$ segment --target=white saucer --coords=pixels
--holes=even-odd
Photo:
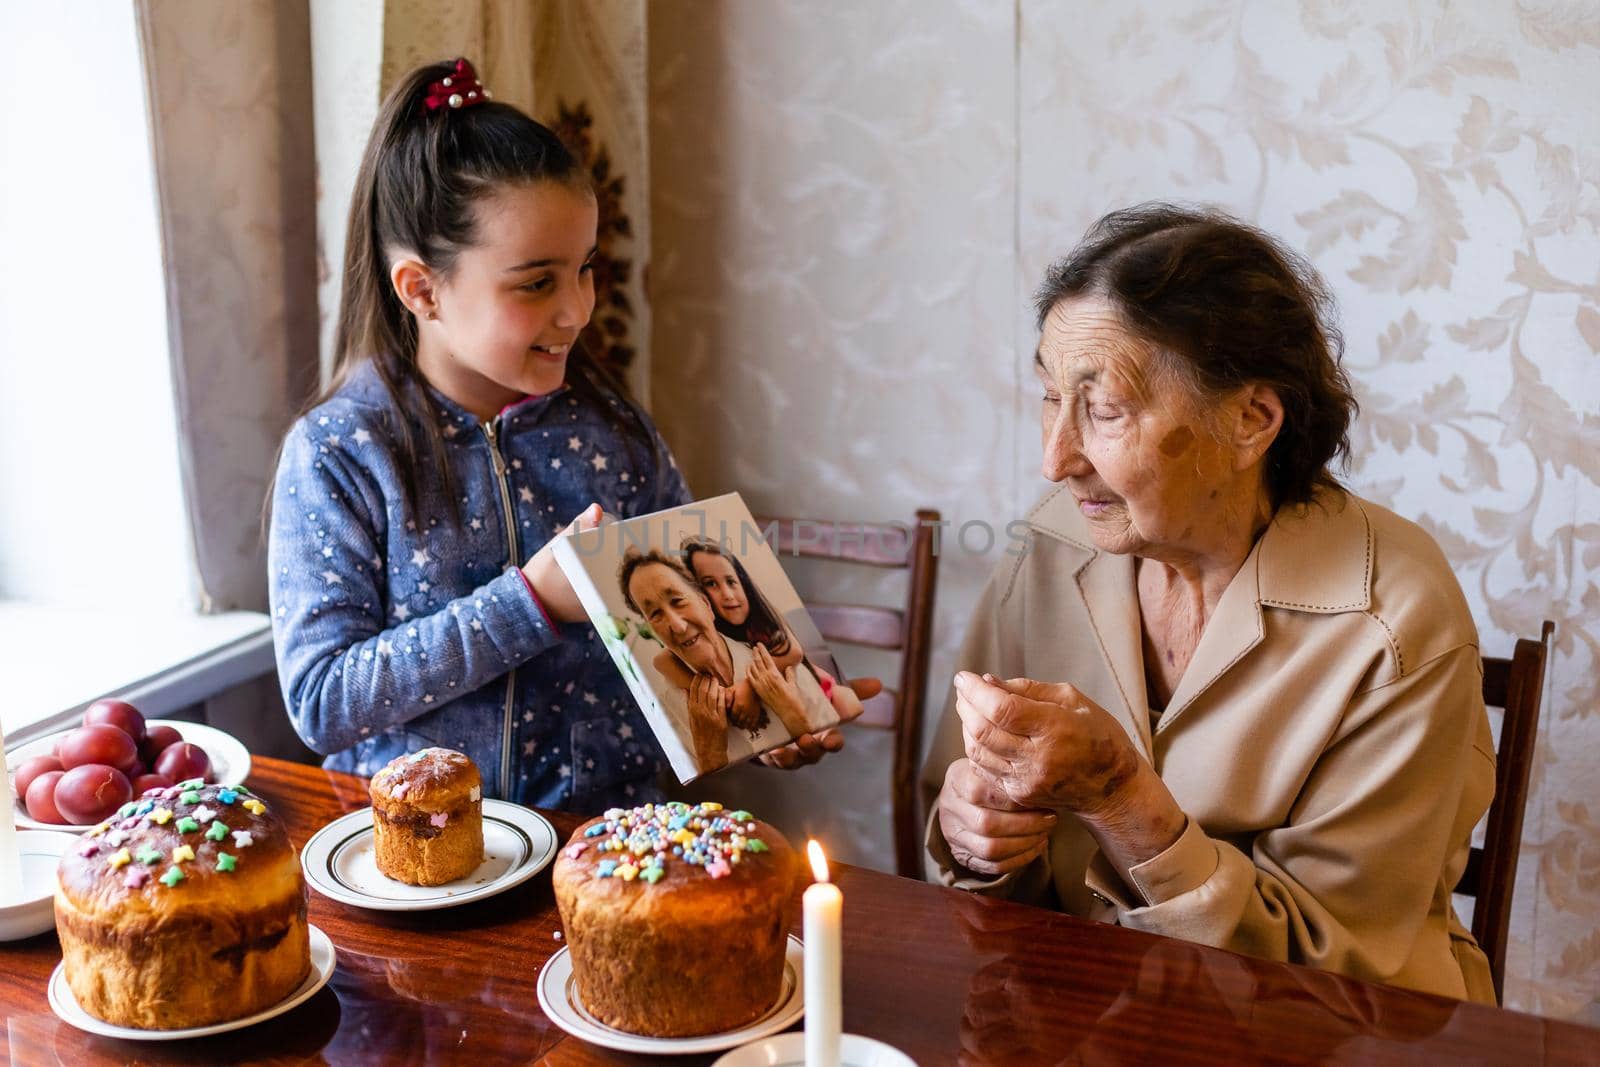
[[[773,1035],[731,1051],[713,1062],[712,1067],[805,1067],[804,1032]],[[840,1067],[917,1067],[914,1060],[903,1052],[883,1042],[862,1035],[841,1034]]]
[[[18,863],[23,894],[20,899],[7,902],[0,899],[0,943],[31,937],[53,928],[55,921],[53,903],[56,884],[56,872],[65,849],[78,845],[76,836],[48,831],[24,830],[16,835],[18,847]]]
[[[211,777],[214,785],[235,786],[245,782],[251,770],[251,759],[245,746],[227,732],[203,724],[177,720],[147,719],[147,727],[163,725],[177,729],[185,742],[196,744],[205,751],[211,762]],[[40,755],[49,755],[53,743],[71,730],[67,729],[56,732],[5,752],[5,758],[9,779],[23,760]],[[50,830],[71,833],[84,833],[96,824],[77,825],[44,823],[28,817],[22,803],[11,797],[6,797],[14,806],[16,826],[20,829]]]
[[[687,1038],[655,1038],[628,1033],[608,1026],[591,1015],[582,1005],[572,973],[572,957],[565,946],[550,958],[539,977],[537,987],[538,1001],[546,1016],[567,1033],[601,1047],[630,1052],[669,1055],[713,1052],[732,1048],[784,1029],[800,1019],[804,1012],[802,972],[804,955],[802,941],[791,934],[788,939],[782,989],[778,1002],[768,1013],[749,1025],[733,1031]]]
[[[301,853],[302,869],[311,888],[334,900],[371,910],[398,911],[423,911],[455,906],[498,894],[533,877],[553,860],[559,843],[553,825],[541,815],[525,807],[497,799],[482,800],[485,859],[469,876],[440,886],[412,886],[386,877],[376,867],[373,843],[373,813],[370,807],[343,816],[314,833]]]
[[[328,982],[336,967],[336,951],[330,939],[317,926],[308,924],[311,969],[302,984],[282,1001],[250,1016],[206,1026],[168,1030],[150,1030],[113,1025],[88,1014],[78,1004],[65,978],[64,964],[59,964],[50,977],[47,989],[48,1003],[59,1018],[78,1029],[101,1036],[130,1040],[151,1041],[177,1040],[207,1036],[240,1029],[288,1012],[311,997]]]

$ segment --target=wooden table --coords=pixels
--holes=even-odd
[[[922,1064],[1173,1063],[1320,1063],[1433,1062],[1600,1063],[1600,1030],[1349,980],[1314,970],[1268,962],[844,866],[837,879],[845,894],[845,1028],[897,1045]],[[232,1034],[179,1043],[122,1042],[89,1036],[57,1020],[48,1007],[44,987],[61,954],[53,933],[0,948],[0,1016],[15,1064],[162,1063],[496,1063],[534,1061],[556,1064],[661,1063],[648,1057],[615,1054],[569,1037],[544,1018],[534,987],[541,966],[563,943],[547,872],[504,894],[454,909],[410,914],[367,912],[311,894],[310,917],[338,946],[338,968],[329,986],[287,1016]],[[257,759],[249,784],[286,820],[297,846],[338,815],[367,805],[365,784],[358,778],[271,759]],[[563,839],[581,819],[552,814]],[[709,1063],[708,1056],[672,1062]]]

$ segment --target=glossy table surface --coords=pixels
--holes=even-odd
[[[1354,981],[1308,969],[1263,961],[845,866],[837,874],[845,896],[844,1028],[896,1045],[921,1064],[1463,1062],[1600,1063],[1600,1030]],[[452,909],[417,913],[366,912],[310,893],[310,918],[338,947],[338,968],[329,985],[295,1011],[245,1030],[182,1042],[126,1042],[94,1037],[58,1021],[46,1002],[45,986],[61,955],[54,933],[0,946],[0,1049],[16,1064],[159,1063],[502,1063],[602,1064],[662,1062],[649,1057],[610,1052],[566,1035],[542,1015],[534,988],[540,968],[562,945],[548,870],[504,894]],[[338,815],[367,806],[365,783],[358,778],[270,759],[257,759],[249,784],[286,820],[297,846]],[[563,839],[581,819],[552,813]],[[715,1054],[669,1061],[708,1064]]]

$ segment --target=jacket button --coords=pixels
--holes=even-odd
[[[1114,906],[1113,902],[1107,897],[1098,891],[1090,890],[1091,896],[1102,905],[1109,906]]]

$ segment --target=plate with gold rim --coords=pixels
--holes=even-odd
[[[559,843],[554,826],[540,813],[507,801],[487,797],[482,801],[485,859],[471,874],[440,886],[415,886],[389,878],[377,869],[374,848],[373,812],[370,807],[346,814],[321,828],[309,839],[301,853],[302,869],[310,888],[332,899],[361,908],[386,911],[424,911],[457,906],[501,893],[534,877],[554,859]]]
[[[127,1027],[112,1024],[88,1014],[77,1002],[65,977],[65,963],[58,964],[47,983],[47,999],[55,1014],[71,1026],[96,1035],[126,1040],[153,1041],[179,1040],[213,1035],[244,1028],[288,1012],[309,999],[329,981],[336,967],[337,951],[328,936],[317,926],[308,924],[311,967],[306,978],[295,990],[279,1002],[251,1015],[206,1026],[164,1030]]]
[[[803,964],[804,952],[802,940],[789,934],[782,987],[776,1003],[765,1015],[744,1027],[715,1034],[678,1038],[657,1038],[622,1031],[600,1021],[584,1007],[574,978],[570,950],[564,946],[551,957],[539,975],[537,986],[538,1003],[546,1016],[564,1031],[587,1042],[610,1049],[648,1054],[677,1055],[722,1051],[776,1033],[794,1024],[804,1016]]]

